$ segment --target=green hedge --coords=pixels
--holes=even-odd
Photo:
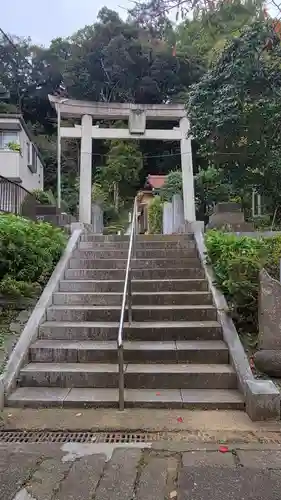
[[[148,215],[149,233],[152,234],[162,233],[163,217],[163,204],[161,200],[160,196],[155,196],[153,200],[150,204],[148,208]]]
[[[265,238],[258,239],[247,237],[239,237],[230,233],[225,233],[213,230],[206,233],[205,239],[209,261],[212,265],[215,275],[217,284],[227,298],[233,317],[240,333],[252,336],[258,332],[258,302],[259,280],[259,270],[264,266],[273,278],[279,279],[279,263],[281,256],[281,237]],[[255,335],[252,340],[255,341]]]
[[[0,293],[13,296],[18,295],[29,296],[40,290],[44,285],[52,272],[55,265],[59,259],[66,243],[66,235],[62,230],[54,227],[48,223],[42,222],[34,222],[19,216],[14,215],[0,214]]]

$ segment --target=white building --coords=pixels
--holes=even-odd
[[[17,183],[24,188],[29,191],[36,189],[43,189],[44,176],[43,161],[37,146],[33,143],[32,136],[22,116],[18,114],[0,114],[0,175],[12,181]]]

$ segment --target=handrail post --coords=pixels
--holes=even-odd
[[[130,326],[132,323],[132,283],[131,276],[132,272],[130,268],[128,280],[128,320]]]
[[[124,410],[124,354],[123,345],[119,345],[118,348],[118,355],[119,375],[119,410],[122,411]]]

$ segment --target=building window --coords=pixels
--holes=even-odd
[[[32,146],[30,142],[27,141],[27,152],[28,166],[32,165],[32,150],[31,146]]]
[[[12,131],[0,131],[0,149],[5,149],[5,150],[9,149],[8,144],[12,142],[15,143],[19,144],[19,135],[18,131],[14,131],[10,130]]]
[[[28,166],[30,170],[32,173],[36,173],[37,171],[37,155],[36,150],[33,144],[32,143],[28,143]]]

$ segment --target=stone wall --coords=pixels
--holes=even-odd
[[[184,223],[184,209],[183,200],[180,195],[174,195],[172,201],[173,202],[165,202],[163,206],[163,234],[168,234],[179,233],[181,228]]]
[[[99,204],[93,203],[92,206],[92,222],[93,232],[99,234],[103,234],[104,226],[103,215],[103,210]]]

